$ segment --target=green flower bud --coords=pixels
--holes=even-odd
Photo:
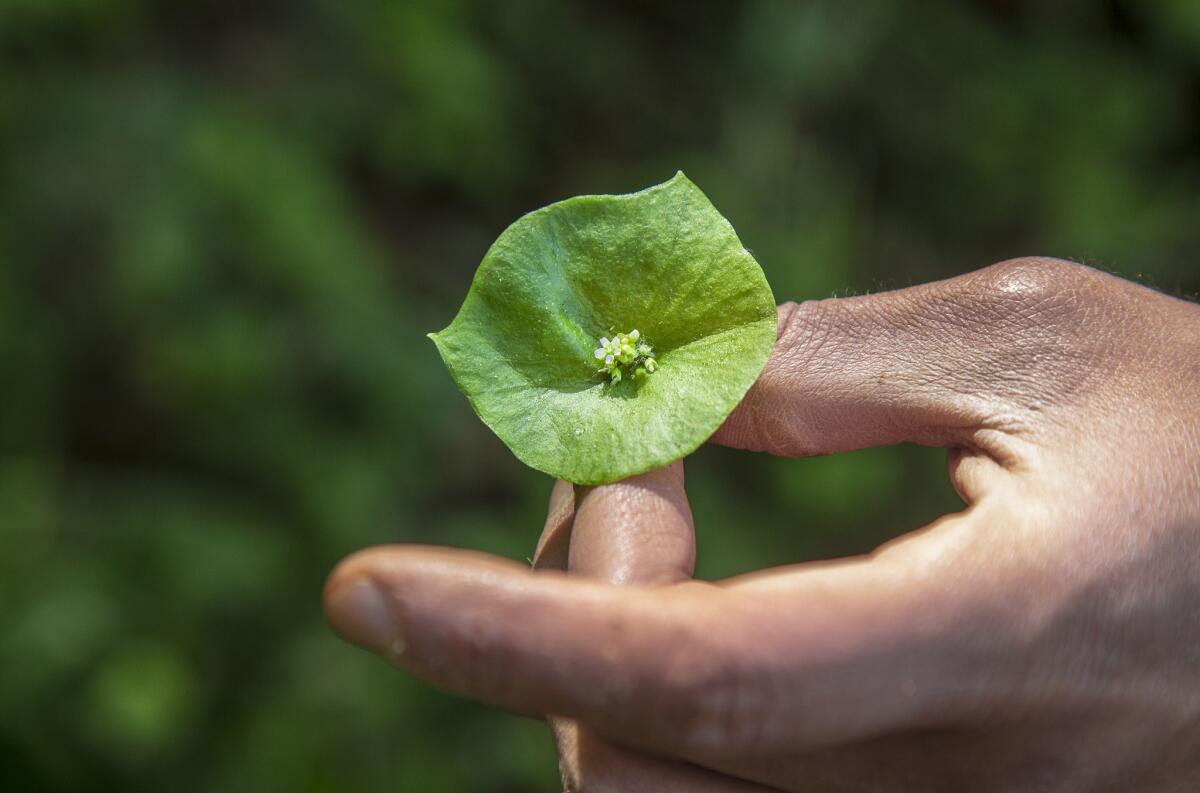
[[[636,377],[653,373],[657,368],[657,364],[652,357],[653,351],[652,346],[643,339],[639,330],[634,329],[628,333],[619,333],[612,338],[600,337],[598,345],[593,351],[593,357],[602,363],[597,373],[608,376],[610,385],[618,383],[628,374],[632,374]]]

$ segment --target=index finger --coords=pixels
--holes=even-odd
[[[1120,322],[1121,304],[1142,289],[1082,265],[1054,259],[1014,259],[948,280],[872,295],[780,305],[777,344],[760,378],[712,439],[714,443],[790,456],[817,455],[909,441],[926,445],[978,447],[1000,458],[1009,450],[996,447],[998,434],[1020,434],[1036,424],[1043,410],[1057,406],[1086,385],[1096,361],[1128,342],[1129,323]]]

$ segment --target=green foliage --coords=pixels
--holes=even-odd
[[[424,332],[451,316],[488,245],[513,218],[565,195],[621,191],[686,170],[730,219],[781,300],[876,290],[960,273],[1008,256],[1037,253],[1083,259],[1178,294],[1200,293],[1200,27],[1194,2],[919,3],[755,0],[659,3],[451,0],[178,3],[160,0],[16,0],[0,3],[0,791],[420,791],[424,793],[527,793],[559,789],[545,726],[440,695],[331,636],[319,611],[321,581],[342,555],[374,542],[437,542],[527,558],[550,486],[467,413]],[[687,462],[704,576],[860,551],[956,506],[939,451],[905,447],[808,460],[779,460],[703,446]]]
[[[776,331],[775,302],[760,268],[704,194],[680,173],[670,181],[630,195],[574,197],[526,215],[501,234],[482,261],[461,310],[447,329],[431,336],[458,384],[484,422],[527,464],[553,476],[584,484],[612,482],[662,466],[695,450],[720,426],[760,373],[773,347]],[[607,339],[622,327],[639,334],[622,353]],[[624,356],[631,367],[646,359],[655,373],[640,365],[622,378]]]

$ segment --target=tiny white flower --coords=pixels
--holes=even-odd
[[[653,348],[642,337],[640,330],[634,329],[628,333],[618,333],[611,338],[601,337],[593,354],[596,360],[603,362],[597,373],[608,376],[610,386],[616,384],[631,375],[639,379],[656,371],[657,363],[653,358]]]

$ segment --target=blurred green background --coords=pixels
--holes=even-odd
[[[0,0],[0,791],[558,791],[552,745],[543,726],[435,692],[331,636],[318,605],[323,577],[344,554],[376,542],[428,542],[480,548],[519,560],[531,554],[551,482],[519,464],[473,415],[423,334],[450,321],[489,242],[519,214],[570,194],[633,191],[685,170],[732,221],[783,301],[874,291],[961,273],[1007,257],[1035,253],[1080,259],[1179,295],[1200,291],[1200,2],[675,2],[516,0],[512,2]],[[899,447],[811,460],[779,460],[707,447],[688,461],[704,577],[863,550],[958,506],[939,450]]]

